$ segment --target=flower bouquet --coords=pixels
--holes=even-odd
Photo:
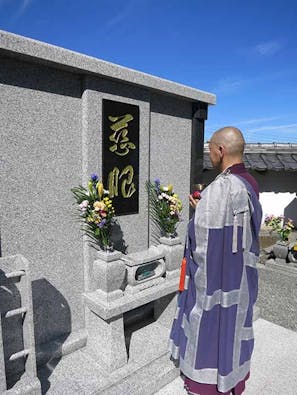
[[[265,219],[264,220],[265,225],[269,227],[274,231],[278,230],[281,226],[281,224],[284,218],[283,216],[275,216],[272,214],[270,215],[266,215]]]
[[[150,181],[146,183],[146,188],[148,193],[149,201],[150,215],[153,221],[159,229],[163,236],[167,236],[174,237],[176,234],[176,227],[180,219],[180,214],[182,210],[182,203],[177,194],[173,192],[173,187],[172,183],[167,186],[161,186],[160,180],[156,179],[154,183],[150,182]]]
[[[280,238],[282,241],[286,241],[289,239],[289,235],[290,235],[294,228],[295,227],[293,222],[292,219],[288,219],[283,225],[280,229],[277,230],[278,235],[279,233]]]
[[[287,241],[289,237],[295,226],[293,222],[290,218],[286,221],[284,216],[279,216],[269,215],[267,216],[266,216],[264,221],[265,225],[271,227],[273,231],[277,232],[279,236],[281,241]]]
[[[79,216],[83,223],[82,230],[89,238],[92,244],[102,249],[111,249],[111,231],[115,210],[112,204],[112,201],[109,197],[109,191],[105,190],[102,182],[98,180],[98,176],[93,173],[90,177],[87,188],[80,186],[70,189],[79,207]]]

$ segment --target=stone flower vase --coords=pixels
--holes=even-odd
[[[166,234],[159,239],[160,243],[159,247],[164,254],[166,269],[166,277],[169,278],[177,276],[178,277],[180,273],[181,262],[183,257],[184,248],[179,237],[174,234]]]
[[[97,259],[93,263],[93,279],[96,291],[107,301],[111,301],[123,296],[123,292],[122,287],[125,279],[126,273],[126,268],[124,263],[121,259],[122,253],[118,251],[113,250],[101,250],[97,251]]]
[[[287,258],[289,250],[289,241],[277,241],[276,244],[273,245],[273,252],[276,258],[285,259]]]

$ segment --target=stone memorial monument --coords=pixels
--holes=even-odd
[[[32,313],[18,310],[15,320],[7,321],[5,332],[19,335],[19,349],[14,351],[14,336],[3,335],[4,315],[23,308],[24,302],[14,282],[14,293],[8,295],[6,280],[1,282],[1,291],[15,301],[9,307],[2,299],[1,310],[2,331],[0,338],[0,393],[41,393],[49,393],[152,394],[179,374],[168,359],[167,344],[170,328],[175,312],[175,297],[178,287],[179,267],[188,217],[188,195],[202,179],[204,128],[208,105],[215,104],[215,96],[208,93],[64,49],[5,32],[0,30],[0,78],[1,90],[0,123],[1,134],[0,157],[1,210],[0,273],[10,273],[16,270],[30,270],[30,286],[26,297]],[[95,251],[80,234],[80,225],[76,220],[71,187],[85,183],[91,172],[96,172],[109,190],[115,206],[118,224],[114,235],[115,251]],[[173,184],[184,205],[183,220],[177,230],[179,239],[155,238],[149,217],[148,200],[145,183],[158,177]],[[10,358],[22,361],[14,371],[9,368]],[[31,323],[26,331],[21,330],[22,315]],[[12,262],[26,262],[27,269],[14,267]]]

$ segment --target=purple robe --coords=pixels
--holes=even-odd
[[[173,358],[179,360],[181,372],[187,377],[195,382],[216,385],[219,392],[228,392],[248,376],[250,368],[250,361],[254,345],[254,340],[252,324],[253,307],[257,297],[258,285],[258,277],[256,265],[259,254],[259,241],[258,236],[261,223],[262,212],[255,189],[243,174],[233,174],[228,170],[222,173],[202,192],[201,199],[196,208],[194,217],[189,223],[185,255],[187,260],[185,290],[179,294],[177,309],[170,336],[170,351]]]

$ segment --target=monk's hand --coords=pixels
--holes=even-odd
[[[196,208],[198,201],[199,200],[195,199],[194,198],[190,193],[189,198],[189,202],[190,206],[194,209],[196,209]]]

